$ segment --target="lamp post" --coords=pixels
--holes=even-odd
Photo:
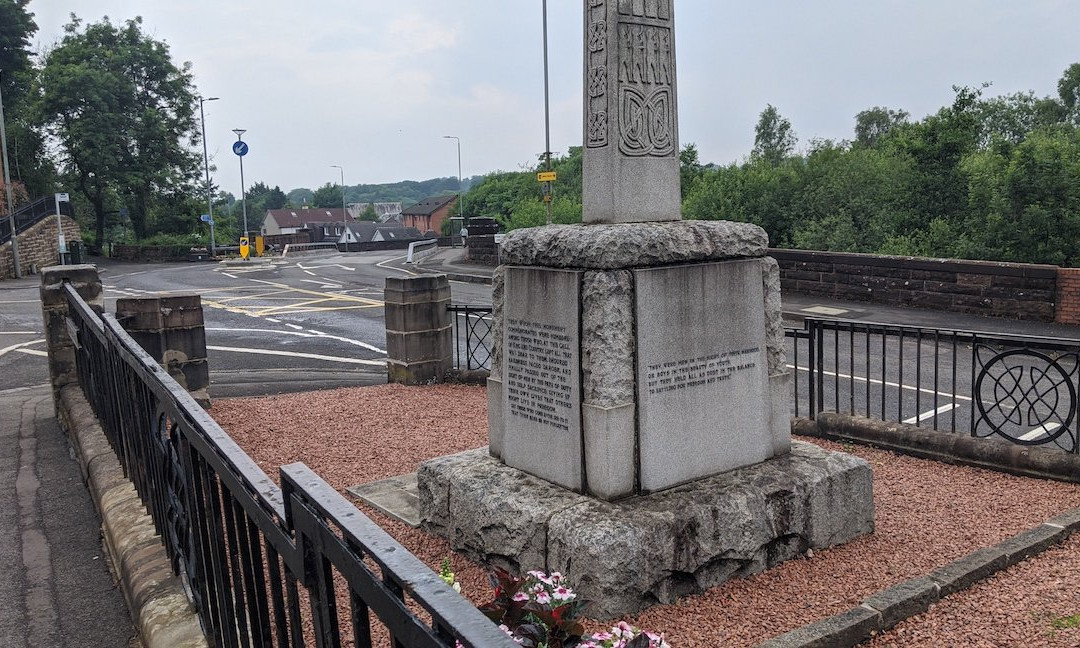
[[[550,116],[549,81],[548,43],[547,0],[543,0],[543,34],[544,76],[545,114],[545,126],[546,144],[545,148],[546,164],[546,171],[551,172]],[[545,186],[547,190],[546,215],[547,224],[552,225],[552,209],[551,184],[549,183]]]
[[[461,158],[461,147],[460,138],[456,136],[443,136],[444,139],[451,139],[455,140],[457,145],[458,165],[459,195],[459,217],[462,221],[462,227],[467,227],[463,215],[463,201],[464,203]]]
[[[0,84],[0,149],[2,149],[3,177],[6,195],[7,212],[11,233],[11,247],[15,278],[22,278],[18,248],[17,227],[13,204],[13,195],[10,177],[8,155],[6,141],[6,134],[4,113],[3,109],[2,84]]]
[[[339,169],[341,178],[342,207],[343,207],[343,228],[342,235],[347,228],[347,211],[344,184],[344,176],[343,167],[339,165],[331,165],[331,168],[335,168]]]
[[[208,159],[208,152],[206,139],[205,118],[203,105],[205,102],[219,100],[219,97],[213,97],[207,98],[199,97],[202,138],[204,153],[204,163],[206,182],[206,190],[208,205],[208,211],[210,230],[210,252],[211,258],[216,257],[215,235],[212,202],[212,192],[209,172]]]
[[[242,192],[241,194],[244,231],[243,236],[248,237],[248,229],[246,207],[246,190],[244,181],[243,164],[243,159],[244,155],[239,152],[234,146],[234,151],[236,151],[240,160],[240,171]],[[247,131],[244,129],[233,129],[233,132],[238,136],[238,142],[242,142],[242,135]]]

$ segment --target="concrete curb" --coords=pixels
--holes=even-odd
[[[1063,541],[1080,530],[1080,507],[1060,515],[991,547],[977,550],[960,559],[922,576],[905,581],[867,597],[860,605],[844,612],[801,627],[760,644],[757,648],[844,648],[857,645],[911,617],[923,613],[942,598],[968,588],[997,572],[1021,562]]]
[[[94,413],[78,385],[68,385],[61,390],[57,416],[73,443],[85,481],[101,518],[104,543],[119,579],[133,619],[146,648],[204,648],[208,646],[195,611],[189,601],[179,578],[173,574],[170,562],[152,521],[132,484],[126,477]]]
[[[940,432],[924,427],[845,415],[823,411],[813,420],[793,419],[792,432],[800,435],[865,444],[921,458],[994,470],[1016,475],[1076,483],[1080,482],[1080,455],[1030,446],[1022,446],[991,438],[974,438],[968,435]]]

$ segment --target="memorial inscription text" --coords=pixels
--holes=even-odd
[[[572,384],[571,377],[573,356],[572,347],[574,340],[566,327],[552,324],[542,324],[510,318],[507,322],[507,343],[506,347],[507,369],[505,378],[510,415],[564,431],[570,431],[570,416],[572,412]]]
[[[674,360],[646,366],[646,387],[648,395],[653,395],[711,385],[730,380],[734,375],[756,368],[759,359],[760,347],[756,347],[728,352],[717,353],[693,359]]]

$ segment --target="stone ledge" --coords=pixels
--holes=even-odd
[[[61,390],[57,407],[60,419],[71,438],[92,498],[102,520],[102,533],[111,563],[115,568],[131,613],[146,648],[204,648],[208,646],[196,614],[187,598],[179,578],[173,574],[163,545],[143,504],[130,481],[125,478],[118,460],[103,453],[102,449],[109,446],[104,433],[78,385],[68,385]]]
[[[674,221],[665,222],[600,225],[554,225],[516,230],[507,234],[502,246],[502,263],[506,265],[538,266],[543,267],[605,270],[648,267],[765,256],[769,238],[764,230],[756,225],[726,221]]]
[[[788,455],[661,492],[611,503],[577,494],[507,466],[489,457],[486,448],[423,462],[418,473],[422,528],[449,541],[454,549],[474,559],[518,571],[541,569],[569,574],[583,599],[593,601],[589,614],[601,619],[633,614],[652,605],[699,592],[733,578],[753,574],[800,555],[809,548],[818,549],[842,543],[874,530],[871,467],[861,459],[796,442]]]

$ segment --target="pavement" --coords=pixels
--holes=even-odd
[[[1009,335],[1022,335],[1071,339],[1080,339],[1080,326],[1024,320],[1013,320],[960,313],[909,308],[864,302],[847,301],[785,292],[782,297],[784,318],[790,326],[797,326],[808,317],[814,317],[948,330],[971,331]],[[490,281],[495,268],[466,262],[464,248],[443,248],[434,254],[421,260],[418,264],[409,265],[402,262],[398,265],[416,272],[445,272],[453,281],[482,283]]]
[[[140,646],[123,596],[111,574],[101,540],[100,522],[67,439],[56,420],[50,387],[44,386],[0,391],[0,646],[17,648],[84,646],[107,647]]]

